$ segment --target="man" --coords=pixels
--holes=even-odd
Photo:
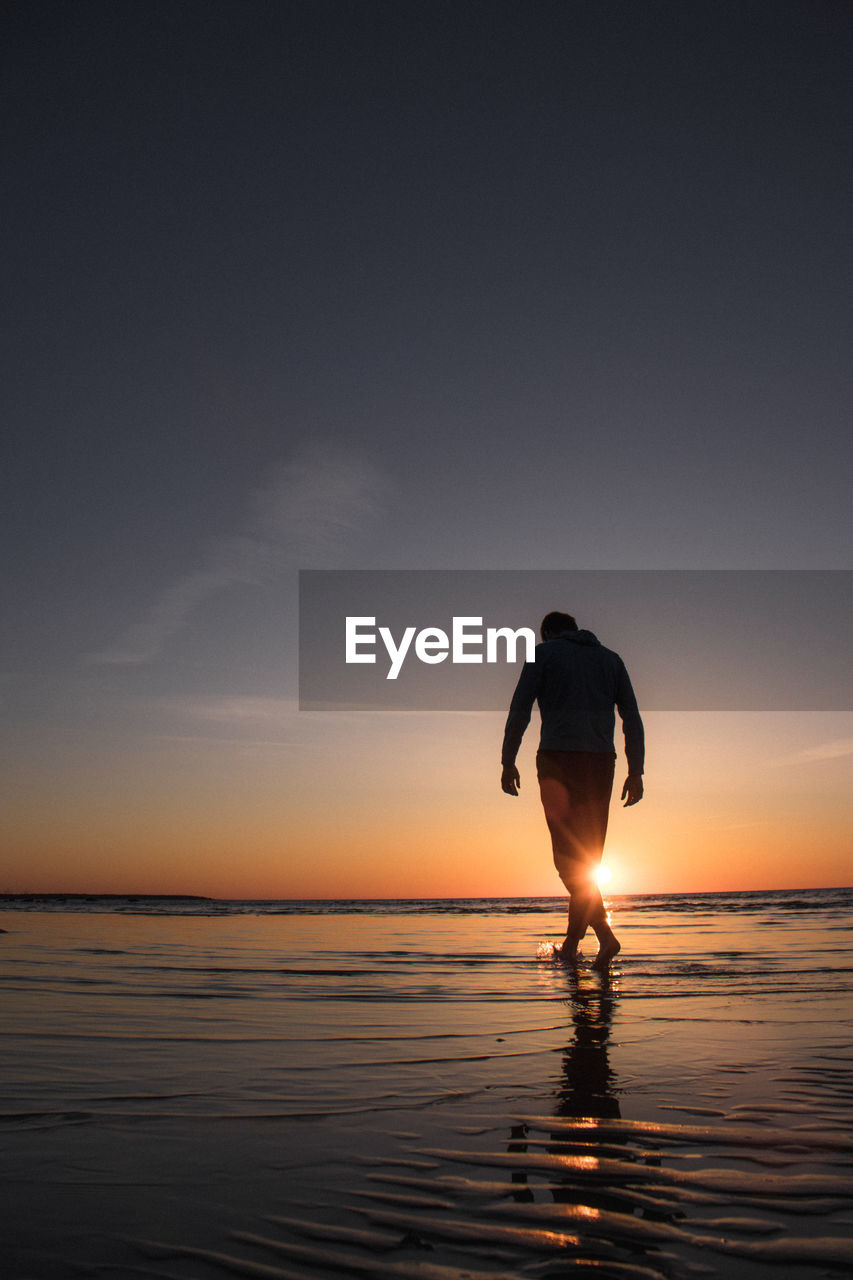
[[[591,632],[579,629],[573,616],[553,611],[543,619],[533,662],[525,663],[511,703],[503,740],[501,787],[506,794],[517,796],[520,778],[515,759],[536,700],[541,712],[541,738],[536,760],[540,794],[552,842],[554,863],[570,898],[565,941],[555,951],[563,959],[573,962],[588,925],[596,932],[600,947],[593,966],[603,972],[622,947],[608,923],[596,876],[603,851],[616,758],[614,746],[615,705],[623,723],[628,772],[621,796],[627,808],[643,797],[644,730],[629,676],[620,656],[601,645]]]

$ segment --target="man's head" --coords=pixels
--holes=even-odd
[[[574,617],[562,612],[555,611],[547,614],[543,619],[540,625],[540,634],[543,642],[548,640],[566,631],[577,631],[578,627]]]

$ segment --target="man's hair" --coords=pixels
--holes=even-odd
[[[544,641],[546,633],[553,636],[566,631],[577,631],[578,627],[575,618],[564,612],[554,611],[547,614],[543,619],[540,625],[540,634]]]

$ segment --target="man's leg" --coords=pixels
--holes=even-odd
[[[605,967],[621,947],[610,928],[596,877],[605,839],[613,777],[614,758],[602,753],[540,752],[537,759],[541,798],[551,837],[555,866],[569,894],[569,909],[566,937],[560,951],[566,959],[574,958],[578,946],[588,927],[593,927],[601,947],[595,965]]]

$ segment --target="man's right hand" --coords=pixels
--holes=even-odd
[[[642,799],[644,791],[643,774],[629,774],[623,786],[621,798],[624,802],[624,808],[633,805]]]
[[[518,789],[520,786],[520,777],[519,772],[516,766],[505,765],[502,769],[501,780],[501,787],[504,793],[514,796],[518,796]]]

